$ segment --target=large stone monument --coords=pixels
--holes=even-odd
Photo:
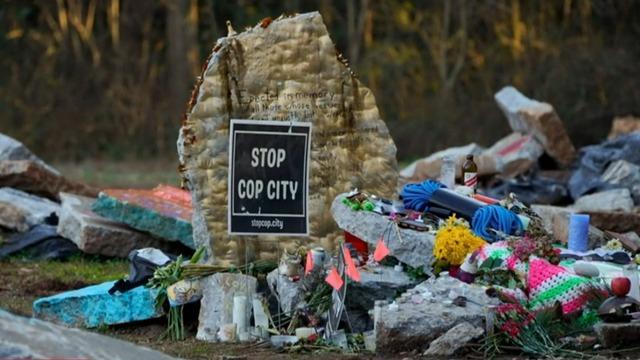
[[[187,188],[191,191],[194,209],[194,240],[197,245],[209,245],[217,262],[224,264],[241,263],[248,259],[277,257],[276,247],[293,247],[299,244],[315,243],[331,250],[339,233],[330,213],[331,204],[336,195],[356,187],[383,196],[391,197],[396,194],[397,176],[396,147],[380,115],[372,92],[360,83],[336,49],[318,12],[274,19],[267,18],[252,28],[237,34],[231,28],[229,35],[218,40],[196,84],[179,134],[178,145],[181,172]],[[231,237],[227,235],[228,156],[229,119],[273,120],[312,123],[311,160],[309,176],[309,208],[310,238]]]

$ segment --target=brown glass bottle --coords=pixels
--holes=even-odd
[[[478,179],[477,171],[477,166],[473,159],[473,154],[466,155],[466,160],[462,167],[462,178],[465,186],[471,187],[475,191],[477,187]]]

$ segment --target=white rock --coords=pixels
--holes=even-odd
[[[484,334],[484,330],[480,327],[474,325],[467,322],[462,322],[452,328],[432,342],[427,350],[424,354],[426,356],[450,356],[455,354],[471,340],[478,338]]]
[[[256,278],[240,274],[226,273],[219,273],[206,277],[202,280],[203,294],[199,317],[199,323],[196,338],[199,340],[214,342],[220,341],[218,334],[219,330],[226,324],[233,324],[233,319],[234,297],[240,295],[252,299],[256,293],[257,283]]]
[[[583,197],[578,198],[572,208],[578,211],[582,211],[586,212],[590,211],[595,212],[604,212],[619,211],[630,212],[633,208],[634,204],[629,189],[622,188],[620,189],[615,189],[582,196]]]

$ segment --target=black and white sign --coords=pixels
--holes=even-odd
[[[231,119],[229,150],[229,161],[228,230],[230,234],[247,235],[269,234],[274,235],[308,235],[308,181],[311,123],[255,120],[245,120]]]

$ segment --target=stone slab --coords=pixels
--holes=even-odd
[[[81,359],[104,360],[170,360],[174,358],[157,351],[111,337],[77,329],[71,329],[48,322],[14,315],[0,309],[0,358],[5,359]]]
[[[612,127],[608,136],[608,139],[613,139],[620,135],[627,134],[633,132],[640,131],[640,118],[632,116],[615,117],[612,122]]]
[[[77,195],[61,193],[61,208],[57,230],[58,234],[72,241],[85,253],[126,258],[131,250],[148,247],[162,248],[165,242],[154,238],[147,233],[140,232],[124,224],[97,215],[91,209],[95,199]]]
[[[95,197],[98,193],[98,190],[84,184],[70,180],[50,170],[37,162],[24,160],[16,161],[9,161],[5,160],[0,162],[0,186],[10,187],[40,196],[55,200],[59,200],[59,192],[66,192]]]
[[[621,188],[620,189],[616,189],[604,191],[582,196],[576,200],[572,207],[573,208],[578,211],[585,212],[611,212],[616,211],[629,212],[634,208],[634,203],[628,188]]]
[[[38,197],[15,189],[5,187],[0,189],[0,226],[21,232],[25,232],[35,225],[43,223],[45,218],[49,217],[52,213],[59,214],[61,206],[47,199]]]
[[[480,286],[467,284],[448,276],[429,279],[403,294],[397,300],[397,308],[392,305],[384,306],[375,325],[376,343],[376,350],[378,354],[391,354],[406,351],[424,351],[430,343],[457,325],[466,322],[476,327],[484,328],[485,317],[487,306],[497,304],[499,300],[486,296],[486,288]],[[458,296],[464,296],[468,299],[464,307],[451,304],[451,300]]]
[[[272,294],[274,294],[277,298],[282,312],[287,314],[293,311],[300,302],[304,300],[305,293],[302,287],[302,281],[292,281],[288,276],[279,274],[279,269],[276,268],[267,275],[267,283]]]
[[[193,240],[193,229],[191,223],[193,213],[190,196],[187,192],[180,189],[168,186],[160,186],[151,190],[123,189],[107,189],[100,193],[99,197],[92,207],[92,211],[107,218],[126,224],[135,229],[148,232],[158,237],[172,241],[178,241],[191,248],[195,248]]]
[[[637,165],[625,160],[617,160],[609,165],[601,177],[602,181],[611,184],[627,188],[631,193],[635,204],[640,205],[640,166]]]
[[[606,348],[619,347],[631,347],[637,343],[637,339],[640,338],[640,323],[636,322],[628,323],[602,323],[595,324],[594,329],[601,345]]]
[[[155,301],[156,291],[143,286],[137,287],[124,293],[109,294],[108,291],[116,281],[111,281],[104,283],[62,293],[36,300],[33,304],[33,313],[36,318],[68,326],[93,328],[106,325],[120,324],[159,317],[164,314],[155,307]]]
[[[217,334],[224,325],[233,323],[233,308],[235,295],[244,295],[249,299],[253,299],[257,288],[257,279],[246,275],[230,273],[218,273],[202,279],[201,283],[203,291],[203,296],[201,300],[198,328],[196,338],[199,340],[214,342],[221,341]]]
[[[478,338],[484,335],[484,329],[466,322],[462,322],[449,330],[444,334],[432,342],[427,350],[423,355],[428,356],[452,356],[461,350],[467,343],[476,338]]]
[[[178,138],[178,151],[182,175],[192,194],[197,219],[193,225],[205,227],[194,231],[196,244],[209,246],[219,264],[241,264],[245,257],[274,260],[273,243],[285,248],[296,248],[300,245],[313,243],[329,250],[335,246],[339,232],[328,211],[336,195],[356,187],[389,198],[395,196],[398,178],[395,144],[377,108],[374,93],[360,83],[336,49],[319,12],[282,16],[267,24],[259,24],[244,31],[219,39],[205,65],[193,92]],[[312,122],[309,176],[309,226],[311,237],[279,237],[263,237],[261,242],[249,241],[249,237],[227,236],[228,152],[229,123],[231,119],[245,119]]]
[[[26,160],[34,162],[38,164],[52,173],[58,175],[60,175],[59,171],[45,163],[45,162],[35,155],[23,144],[17,140],[10,137],[4,134],[0,133],[0,161],[9,160]]]
[[[393,230],[391,235],[387,236],[385,243],[390,250],[390,254],[402,262],[414,267],[422,267],[427,274],[431,273],[431,267],[435,259],[433,253],[433,248],[435,240],[435,236],[427,232],[421,232],[403,228],[399,228],[398,234]],[[387,217],[372,212],[364,211],[354,211],[342,202],[347,194],[345,193],[337,196],[334,201],[331,208],[331,212],[335,221],[340,228],[352,234],[370,244],[375,246],[391,222]],[[399,232],[400,238],[397,237]]]
[[[525,134],[532,134],[542,145],[547,153],[558,162],[562,166],[569,166],[576,156],[576,151],[567,133],[562,121],[554,109],[550,104],[536,101],[525,96],[512,86],[506,86],[496,93],[494,97],[498,105],[506,116],[513,131]]]

